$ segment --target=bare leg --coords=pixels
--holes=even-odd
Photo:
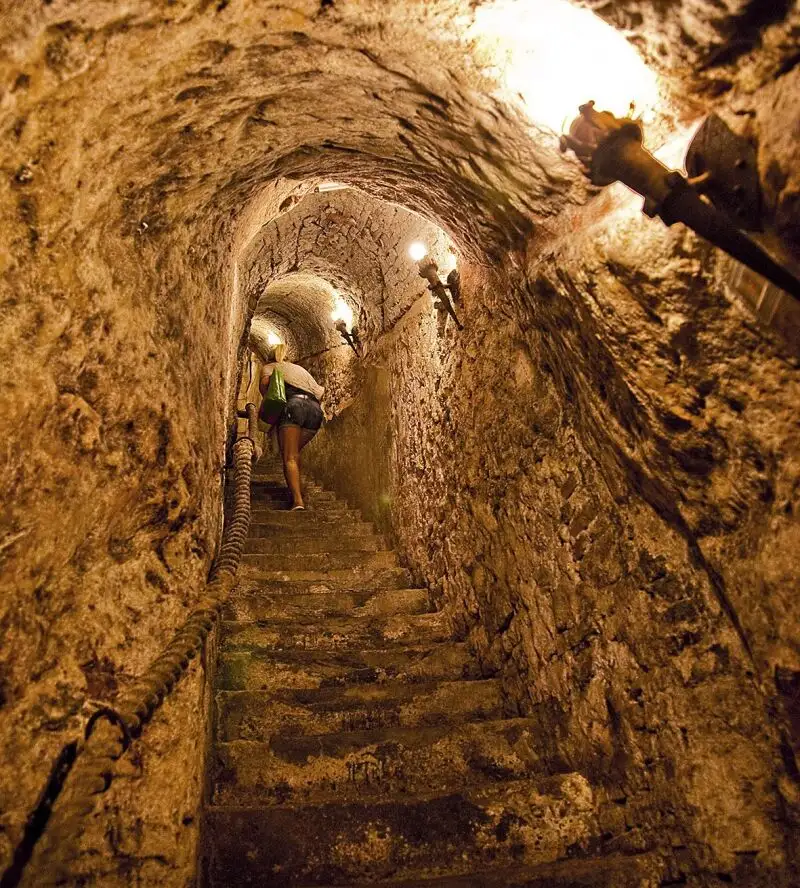
[[[298,426],[281,426],[278,431],[278,435],[281,451],[285,478],[292,497],[292,507],[304,507],[300,483],[300,453],[303,430]]]

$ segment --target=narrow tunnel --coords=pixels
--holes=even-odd
[[[666,225],[622,182],[601,183],[562,138],[585,101],[643,128],[645,144],[671,169],[683,170],[687,150],[730,184],[728,215],[790,275],[800,276],[800,6],[791,2],[488,0],[105,3],[58,0],[9,6],[2,17],[2,398],[3,492],[0,528],[0,858],[1,885],[412,885],[787,886],[800,884],[800,609],[798,591],[800,320],[793,295],[681,223]],[[324,427],[302,453],[309,513],[284,517],[279,463],[263,431],[249,437],[244,405],[260,401],[258,377],[277,341],[324,386]],[[236,584],[165,691],[151,691],[153,716],[138,734],[119,716],[167,646],[207,603],[232,515],[238,440],[256,442],[250,530]],[[54,870],[59,805],[69,796],[97,717],[131,744],[92,788]],[[459,288],[434,291],[409,248],[422,242],[442,282],[456,269]],[[700,202],[717,206],[713,184]]]

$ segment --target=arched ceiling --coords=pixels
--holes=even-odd
[[[193,227],[206,214],[217,224],[258,197],[265,184],[283,178],[296,182],[317,177],[339,179],[420,212],[461,238],[463,248],[479,254],[513,244],[586,193],[583,179],[573,163],[557,154],[555,136],[524,117],[494,88],[496,72],[475,54],[471,27],[477,14],[490,0],[410,0],[404,4],[375,0],[271,2],[159,3],[137,0],[122,4],[55,1],[39,6],[16,4],[2,16],[0,74],[9,87],[2,109],[9,172],[22,169],[27,194],[46,188],[49,205],[37,209],[37,237],[57,231],[61,239],[90,222],[151,239],[178,225]],[[627,35],[666,79],[676,106],[686,102],[688,86],[698,103],[722,90],[752,89],[779,70],[793,51],[789,3],[719,3],[709,0],[603,3],[583,2]],[[31,213],[13,221],[22,240],[30,236]],[[557,86],[558,71],[542,90]],[[264,206],[262,219],[278,208]]]
[[[452,235],[465,255],[482,262],[531,235],[572,204],[585,200],[586,184],[575,163],[558,153],[555,135],[524,115],[500,88],[498,71],[476,51],[473,27],[478,11],[502,0],[410,0],[404,4],[374,0],[300,0],[290,5],[259,0],[164,4],[139,0],[120,5],[91,0],[57,0],[40,6],[17,4],[5,11],[0,27],[0,74],[9,87],[0,110],[11,186],[24,192],[24,208],[7,220],[13,247],[23,253],[31,242],[79,242],[85,231],[113,233],[147,247],[166,237],[177,245],[177,231],[231,240],[230,222],[249,220],[255,231],[321,178],[338,180],[420,213]],[[700,0],[656,4],[627,0],[621,3],[583,2],[629,37],[664,78],[677,112],[696,117],[714,93],[752,90],[785,66],[793,54],[792,4],[722,3]],[[560,77],[557,70],[541,90],[554,90]],[[246,227],[233,236],[246,245],[251,229]],[[578,63],[565,52],[564,68]],[[542,34],[551,26],[543,16]]]
[[[338,344],[339,336],[333,329],[330,317],[333,308],[336,292],[328,281],[314,273],[300,271],[275,279],[263,290],[251,326],[250,340],[262,356],[267,357],[269,350],[267,336],[270,331],[275,334],[288,346],[288,358],[294,359],[318,352]]]
[[[444,270],[455,261],[450,238],[439,228],[415,213],[354,188],[310,194],[258,231],[241,261],[241,278],[254,312],[254,329],[269,325],[281,332],[296,357],[314,354],[342,343],[330,317],[335,292],[341,293],[352,309],[362,337],[367,339],[391,328],[408,308],[425,292],[427,285],[419,275],[417,264],[408,256],[408,248],[413,241],[423,241]]]

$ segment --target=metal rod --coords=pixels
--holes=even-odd
[[[617,118],[609,112],[596,112],[592,101],[580,107],[580,116],[571,124],[569,134],[562,137],[561,150],[572,149],[583,165],[586,173],[594,184],[605,186],[619,180],[645,198],[643,210],[649,216],[659,215],[668,226],[680,222],[796,299],[800,300],[800,281],[742,232],[730,218],[700,196],[691,183],[678,172],[669,169],[644,148],[642,129],[638,122],[627,118]]]
[[[419,261],[419,273],[422,278],[428,281],[430,289],[453,320],[459,330],[463,330],[463,326],[457,317],[446,286],[441,281],[438,274],[438,266],[434,260],[427,256]]]
[[[775,261],[753,241],[736,227],[727,216],[705,201],[687,185],[687,188],[677,188],[665,199],[659,214],[666,224],[670,225],[677,221],[683,223],[700,235],[796,299],[800,301],[800,281]]]

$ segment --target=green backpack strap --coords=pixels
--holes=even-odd
[[[273,369],[267,391],[261,405],[260,414],[262,421],[272,425],[277,422],[286,404],[285,384],[284,379],[283,372],[277,367]]]

